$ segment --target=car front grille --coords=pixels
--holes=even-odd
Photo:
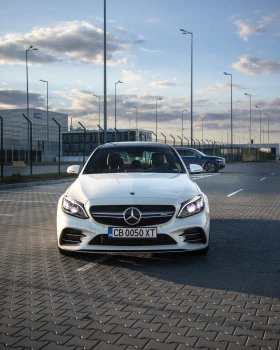
[[[157,238],[149,239],[142,239],[144,238],[138,239],[134,238],[130,239],[128,238],[124,239],[116,238],[109,238],[108,235],[103,234],[97,236],[91,240],[88,244],[91,245],[97,245],[124,246],[147,246],[164,245],[168,245],[177,244],[175,240],[169,236],[165,234],[159,234],[158,233]]]
[[[107,205],[103,206],[92,206],[90,209],[90,213],[93,219],[98,223],[110,226],[117,227],[129,227],[129,225],[125,222],[124,217],[124,213],[128,208],[133,207],[130,205]],[[141,213],[141,218],[137,225],[133,226],[135,227],[139,226],[143,227],[148,226],[158,225],[166,223],[172,218],[175,212],[175,207],[170,205],[133,205],[134,209],[137,208]]]

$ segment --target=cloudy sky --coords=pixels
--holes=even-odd
[[[280,0],[231,0],[107,0],[107,84],[108,128],[114,128],[115,108],[115,87],[117,95],[117,128],[135,128],[136,110],[131,106],[137,106],[139,128],[155,131],[156,105],[158,118],[158,134],[162,133],[171,139],[170,134],[179,141],[182,131],[182,113],[184,124],[184,137],[190,138],[191,46],[191,35],[182,35],[181,28],[193,33],[193,106],[194,138],[202,140],[202,123],[204,138],[224,142],[230,142],[230,108],[231,76],[222,74],[226,72],[232,75],[233,107],[233,131],[235,144],[248,142],[250,97],[244,93],[251,94],[252,108],[252,137],[255,143],[259,143],[260,127],[262,131],[262,141],[267,142],[269,125],[269,142],[280,142]],[[96,129],[99,122],[99,98],[92,95],[100,96],[101,114],[101,127],[103,123],[103,0],[1,0],[0,43],[0,109],[26,108],[26,51],[31,45],[39,50],[28,51],[29,93],[30,107],[46,109],[46,84],[39,79],[48,81],[49,91],[49,110],[67,113],[74,126],[78,126],[78,120],[88,129]],[[261,106],[261,125],[260,112],[255,105]],[[116,84],[120,79],[123,83]]]

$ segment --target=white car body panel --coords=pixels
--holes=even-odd
[[[209,244],[210,220],[209,203],[206,195],[202,193],[197,184],[192,181],[184,165],[186,173],[131,172],[83,174],[84,168],[76,180],[60,198],[57,210],[57,235],[59,248],[63,250],[86,252],[103,252],[107,253],[120,252],[134,252],[138,253],[159,252],[176,252],[199,250],[204,250],[208,248]],[[110,244],[108,237],[108,229],[114,225],[109,225],[95,221],[91,214],[90,207],[95,206],[111,206],[109,205],[133,207],[150,205],[169,205],[175,208],[174,214],[167,222],[156,225],[158,235],[167,235],[173,240],[172,244],[150,244],[148,240],[146,245],[134,245]],[[183,202],[193,199],[198,195],[202,195],[204,199],[204,210],[194,215],[182,218],[177,217]],[[62,210],[62,201],[65,196],[82,204],[88,216],[86,219],[73,216]],[[78,230],[81,235],[81,240],[77,243],[60,243],[64,230]],[[197,230],[202,232],[205,238],[204,242],[197,243],[183,240],[186,230]],[[89,244],[93,239],[97,238],[101,240],[106,237],[106,244]]]

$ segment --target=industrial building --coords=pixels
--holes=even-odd
[[[59,128],[61,133],[68,131],[68,115],[66,114],[38,109],[30,108],[27,116],[27,109],[14,109],[0,110],[1,124],[3,128],[3,149],[2,151],[4,162],[9,163],[20,160],[29,163],[30,154],[33,162],[49,161],[53,161],[58,154],[59,144]]]

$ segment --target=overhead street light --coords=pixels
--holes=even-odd
[[[268,117],[268,148],[270,148],[269,135],[270,130],[269,129],[269,114],[266,113],[265,115]]]
[[[106,0],[104,0],[104,13],[103,24],[104,52],[103,58],[104,66],[104,112],[104,134],[103,132],[104,138],[104,143],[107,143],[107,43],[106,45],[107,41],[106,18]]]
[[[29,120],[29,92],[28,75],[28,52],[30,51],[34,51],[39,49],[37,48],[36,48],[31,45],[26,51],[26,76],[27,92],[27,117]],[[29,127],[28,129],[28,141],[29,139]],[[30,147],[30,146],[28,143],[28,151]],[[28,164],[30,162],[29,158],[28,160]],[[29,154],[31,152],[28,152],[28,156]]]
[[[180,29],[181,33],[185,35],[191,35],[191,148],[193,145],[193,33],[185,30],[184,29]]]
[[[40,79],[39,81],[40,81],[47,84],[47,158],[48,162],[50,158],[50,154],[49,139],[49,124],[48,107],[48,81]]]
[[[116,126],[117,128],[116,122],[117,118],[116,113],[116,85],[119,84],[123,83],[122,81],[118,80],[119,81],[115,82],[115,127],[114,125],[115,133],[115,141],[117,141],[116,138]]]
[[[249,144],[249,148],[250,150],[251,138],[251,94],[247,93],[244,93],[244,95],[249,96],[250,100],[250,107],[249,122],[249,141],[248,146]]]
[[[227,75],[231,77],[231,151],[232,153],[233,141],[233,122],[232,107],[232,74],[230,73],[224,72],[224,75]]]
[[[157,98],[156,101],[156,143],[157,141],[157,133],[158,127],[157,112],[157,102],[158,100],[162,100],[162,98]]]
[[[255,107],[260,110],[260,150],[261,148],[261,126],[262,128],[261,123],[261,113],[262,107],[258,106]]]
[[[138,124],[138,119],[137,110],[137,106],[132,106],[132,109],[133,107],[136,111],[136,132],[135,139],[137,142],[137,138],[138,134],[137,136]]]
[[[96,95],[93,94],[93,96],[98,98],[99,100],[99,121],[98,125],[100,125],[100,96]],[[98,147],[100,144],[100,128],[98,128]]]

